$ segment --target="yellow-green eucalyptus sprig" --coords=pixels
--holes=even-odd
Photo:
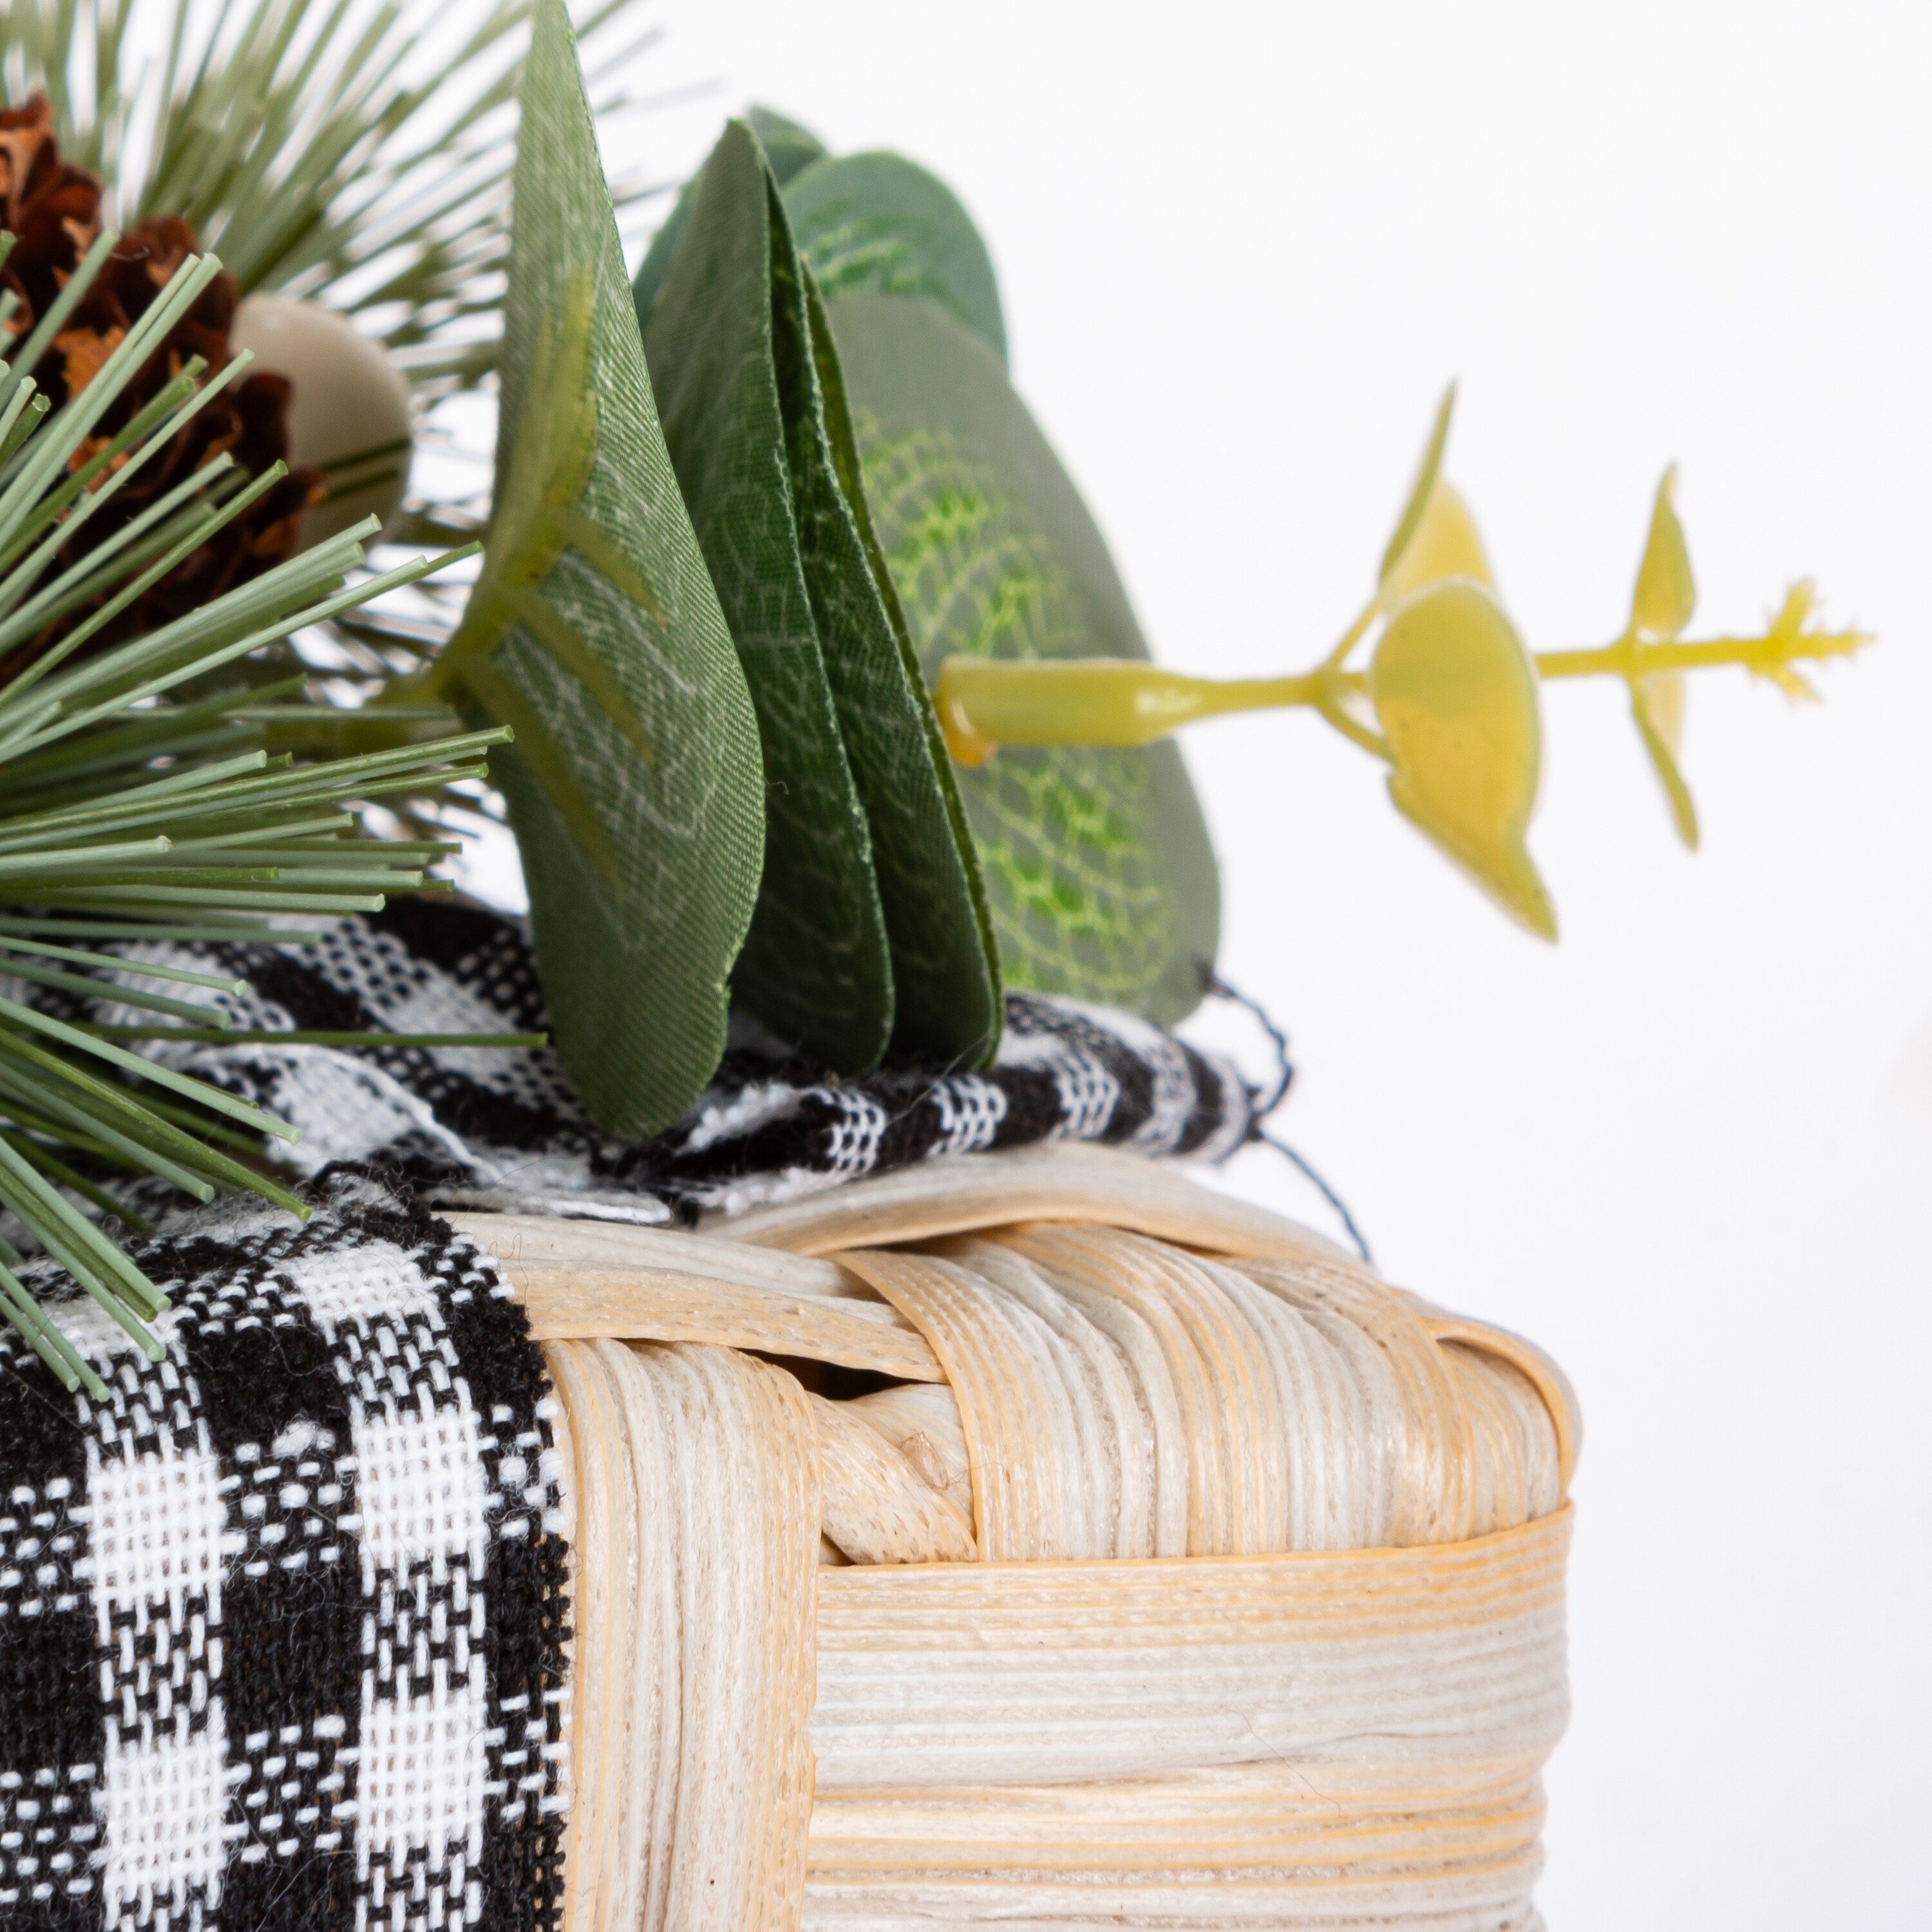
[[[1608,675],[1625,682],[1640,736],[1686,847],[1698,844],[1696,808],[1678,763],[1686,673],[1736,665],[1770,680],[1795,699],[1816,697],[1796,665],[1851,654],[1870,640],[1864,632],[1811,628],[1815,593],[1808,582],[1796,584],[1762,634],[1686,640],[1682,636],[1695,607],[1694,580],[1674,501],[1675,466],[1660,482],[1626,627],[1604,646],[1530,654],[1503,608],[1474,517],[1440,471],[1455,397],[1445,393],[1369,600],[1324,657],[1309,670],[1274,677],[1216,681],[1122,659],[1016,662],[955,656],[941,665],[934,698],[950,750],[961,764],[983,764],[1002,746],[1146,746],[1199,718],[1258,710],[1305,707],[1391,766],[1389,789],[1397,808],[1533,932],[1554,939],[1556,913],[1525,844],[1540,776],[1540,684],[1546,680]],[[1367,670],[1350,669],[1351,658],[1379,626]]]

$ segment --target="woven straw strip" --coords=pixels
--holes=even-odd
[[[1540,1391],[1510,1363],[1461,1343],[1444,1342],[1442,1352],[1450,1364],[1472,1426],[1476,1479],[1471,1534],[1481,1536],[1554,1511],[1562,1500],[1562,1480],[1556,1433]]]
[[[1044,1226],[1001,1233],[998,1240],[1044,1270],[1061,1292],[1114,1336],[1131,1364],[1153,1424],[1159,1494],[1156,1556],[1227,1552],[1237,1546],[1233,1519],[1239,1508],[1236,1467],[1242,1450],[1232,1431],[1226,1387],[1216,1378],[1216,1351],[1200,1346],[1195,1322],[1204,1319],[1212,1330],[1220,1310],[1195,1306],[1190,1293],[1199,1280],[1180,1252],[1109,1240],[1109,1230],[1070,1226]]]
[[[1544,1813],[1539,1780],[1508,1766],[1462,1778],[1310,1775],[1300,1766],[1271,1762],[1161,1780],[1025,1787],[973,1786],[915,1792],[856,1792],[823,1798],[814,1816],[805,1919],[807,1928],[928,1928],[935,1923],[1072,1927],[1404,1926],[1480,1932],[1534,1924],[1528,1894],[1541,1862],[1537,1841]]]
[[[819,1575],[818,1693],[812,1728],[820,1792],[1165,1777],[1210,1766],[1273,1760],[1361,1766],[1513,1765],[1528,1776],[1552,1748],[1566,1716],[1562,1576],[1570,1530],[1568,1511],[1477,1541],[1407,1550],[1112,1563],[881,1567],[826,1570]]]
[[[491,1256],[526,1309],[532,1334],[540,1341],[584,1339],[703,1342],[834,1363],[915,1381],[938,1381],[941,1373],[928,1346],[918,1333],[850,1275],[830,1263],[664,1231],[540,1216],[454,1214],[448,1218]]]
[[[721,1238],[809,1256],[914,1241],[1034,1220],[1106,1222],[1180,1244],[1232,1255],[1346,1258],[1332,1242],[1286,1218],[1202,1187],[1178,1168],[1102,1146],[1059,1143],[923,1162],[786,1203],[707,1220],[706,1231]]]
[[[1514,1368],[1533,1386],[1555,1425],[1559,1463],[1559,1488],[1567,1493],[1580,1454],[1582,1432],[1581,1413],[1572,1384],[1558,1364],[1534,1343],[1510,1331],[1439,1309],[1406,1291],[1403,1295],[1432,1336],[1440,1342],[1456,1342]]]
[[[1306,1258],[1220,1264],[1116,1229],[1046,1226],[940,1244],[940,1252],[852,1251],[842,1258],[925,1332],[956,1395],[974,1480],[978,1549],[988,1562],[1175,1555],[1185,1496],[1185,1554],[1253,1554],[1292,1549],[1358,1549],[1460,1540],[1551,1510],[1560,1500],[1557,1432],[1538,1390],[1510,1366],[1466,1344],[1438,1342],[1408,1299],[1360,1270]]]
[[[1009,1248],[970,1238],[944,1246],[987,1284],[1029,1310],[1041,1324],[1069,1397],[1068,1409],[1078,1436],[1084,1496],[1072,1499],[1086,1504],[1082,1549],[1070,1543],[1067,1554],[1129,1558],[1159,1554],[1160,1470],[1156,1453],[1155,1400],[1142,1388],[1132,1355],[1092,1309],[1068,1294],[1046,1272]]]
[[[1324,1330],[1358,1349],[1364,1340],[1379,1352],[1394,1390],[1397,1451],[1386,1534],[1372,1540],[1397,1546],[1466,1540],[1472,1526],[1474,1447],[1470,1426],[1448,1360],[1400,1294],[1359,1269],[1301,1261],[1246,1262],[1232,1268]]]
[[[730,1350],[688,1343],[634,1348],[608,1342],[553,1343],[548,1355],[561,1400],[571,1412],[579,1490],[574,1733],[578,1808],[572,1822],[566,1932],[780,1932],[797,1925],[813,1782],[807,1730],[812,1695],[817,1540],[821,1512],[817,1430],[804,1391],[785,1373]]]
[[[572,1802],[565,1861],[566,1932],[601,1932],[610,1923],[602,1895],[606,1874],[614,1874],[622,1802],[617,1795],[628,1765],[628,1750],[613,1693],[627,1672],[628,1599],[626,1582],[635,1532],[628,1437],[614,1392],[596,1348],[584,1344],[548,1348],[545,1358],[573,1450],[563,1504],[574,1523],[572,1588],[571,1738]]]
[[[976,1544],[986,1560],[1105,1555],[1089,1546],[1081,1496],[1078,1444],[1066,1414],[1069,1400],[1045,1325],[1028,1308],[993,1289],[962,1265],[926,1256],[867,1250],[847,1260],[926,1334],[956,1395],[972,1471]]]
[[[1107,1229],[1084,1229],[1074,1276],[1090,1294],[1130,1296],[1142,1311],[1166,1309],[1161,1330],[1178,1382],[1190,1390],[1196,1427],[1188,1446],[1190,1477],[1187,1554],[1250,1553],[1289,1546],[1285,1525],[1288,1422],[1282,1412],[1264,1328],[1234,1278],[1218,1272],[1212,1263],[1163,1244]],[[1036,1252],[1058,1272],[1063,1254],[1049,1238],[1064,1231],[1042,1229]]]
[[[874,1428],[860,1403],[834,1403],[815,1395],[808,1398],[818,1431],[824,1483],[824,1530],[838,1550],[855,1564],[971,1561],[976,1554],[969,1513],[935,1486],[887,1432]]]
[[[973,1517],[970,1463],[956,1399],[950,1388],[941,1384],[902,1384],[840,1406],[863,1417],[867,1424],[896,1446],[924,1480],[955,1510],[970,1533]]]

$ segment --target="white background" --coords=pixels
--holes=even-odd
[[[1352,5],[665,0],[651,84],[718,76],[715,94],[646,122],[640,148],[666,173],[698,160],[726,109],[754,98],[790,111],[838,148],[896,146],[947,178],[983,225],[1001,272],[1017,380],[1088,494],[1163,659],[1210,674],[1297,668],[1319,654],[1360,603],[1443,382],[1463,384],[1448,470],[1477,508],[1508,602],[1534,646],[1599,642],[1621,627],[1657,475],[1675,457],[1707,627],[1750,626],[1801,574],[1882,640],[1805,710],[1732,672],[1694,688],[1686,758],[1706,827],[1701,856],[1678,849],[1615,687],[1570,685],[1548,695],[1545,793],[1532,841],[1564,921],[1555,950],[1511,928],[1394,814],[1371,761],[1306,716],[1268,716],[1201,728],[1188,746],[1222,859],[1228,972],[1292,1027],[1301,1073],[1282,1126],[1347,1194],[1393,1278],[1538,1336],[1574,1376],[1586,1414],[1572,1601],[1574,1720],[1552,1766],[1544,1909],[1557,1932],[1676,1928],[1920,1929],[1932,1923],[1932,9],[1894,4]],[[1319,1210],[1274,1156],[1251,1154],[1229,1184],[1314,1218]]]

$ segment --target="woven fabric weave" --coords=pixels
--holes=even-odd
[[[1255,1096],[1234,1067],[1127,1013],[1031,994],[1009,993],[1005,1034],[995,1066],[980,1074],[898,1067],[850,1083],[832,1082],[752,1038],[741,1038],[686,1120],[652,1142],[626,1144],[601,1136],[584,1113],[553,1052],[453,1048],[343,1050],[319,1046],[170,1045],[152,1049],[156,1058],[256,1101],[302,1130],[296,1149],[274,1148],[312,1174],[344,1162],[402,1185],[433,1204],[603,1216],[651,1224],[784,1199],[928,1157],[1067,1139],[1105,1142],[1153,1155],[1218,1160],[1243,1143],[1255,1124]],[[520,920],[445,902],[403,901],[382,916],[342,920],[317,945],[282,948],[123,946],[124,957],[246,978],[250,992],[220,1000],[238,1026],[254,1030],[454,1034],[545,1030],[547,1018],[527,928]],[[62,1018],[124,1024],[149,1018],[112,998],[81,999],[20,984],[8,992]]]
[[[156,1325],[166,1358],[152,1364],[106,1315],[40,1262],[26,1276],[112,1389],[106,1404],[64,1395],[11,1331],[0,1331],[0,1918],[9,1928],[550,1932],[561,1911],[566,1559],[548,1386],[523,1316],[490,1264],[428,1210],[433,1203],[665,1220],[782,1199],[927,1157],[1073,1138],[1212,1159],[1250,1136],[1255,1102],[1237,1072],[1131,1016],[1014,994],[998,1064],[981,1074],[902,1070],[836,1084],[746,1040],[676,1130],[640,1147],[607,1140],[585,1117],[553,1054],[536,1051],[174,1044],[154,1052],[293,1120],[316,1215],[306,1224],[247,1199],[171,1212],[135,1257],[173,1304]],[[340,924],[318,947],[126,949],[128,958],[246,976],[232,1017],[249,1028],[446,1033],[542,1029],[545,1017],[528,936],[520,922],[467,908],[420,903]],[[135,1018],[108,988],[89,1000],[20,986],[44,1010],[112,1024]]]
[[[361,1184],[338,1180],[306,1226],[276,1210],[231,1202],[178,1216],[137,1257],[174,1304],[156,1324],[166,1358],[151,1364],[91,1301],[63,1302],[44,1265],[35,1284],[112,1390],[105,1405],[64,1394],[10,1330],[0,1344],[0,1922],[12,1927],[299,1932],[382,1926],[401,1932],[548,1932],[560,1912],[565,1556],[548,1386],[521,1311],[470,1244]]]

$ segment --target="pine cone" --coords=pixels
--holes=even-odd
[[[16,340],[29,333],[100,233],[102,189],[98,177],[62,159],[48,100],[38,92],[20,108],[0,108],[0,226],[16,238],[0,279],[21,301],[7,327]],[[82,392],[197,242],[190,226],[177,218],[152,217],[126,232],[34,374],[56,405]],[[293,551],[302,512],[324,494],[323,478],[314,470],[295,470],[145,593],[92,640],[100,645],[152,631],[280,562]],[[286,414],[292,389],[286,377],[261,371],[248,374],[211,404],[88,525],[82,550],[101,542],[188,474],[226,451],[248,472],[257,475],[288,454]],[[217,374],[230,360],[230,333],[239,294],[232,275],[218,275],[129,384],[73,461],[78,468],[197,356]],[[0,683],[18,674],[86,614],[71,614],[0,661]]]

